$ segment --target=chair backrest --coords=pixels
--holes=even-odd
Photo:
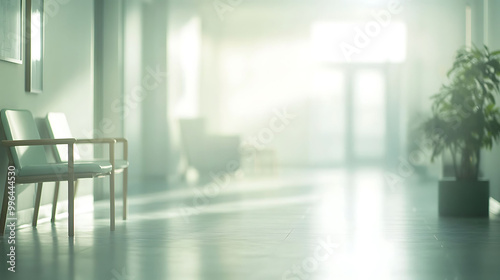
[[[52,139],[73,138],[67,119],[64,113],[55,112],[51,112],[47,114],[46,121],[49,134]],[[67,162],[68,158],[68,145],[56,145],[55,154],[56,160],[59,162]],[[74,160],[80,160],[81,158],[79,152],[76,146],[74,148]]]
[[[24,110],[18,110],[2,109],[0,112],[0,116],[4,129],[6,140],[32,140],[41,139],[34,119],[30,111]],[[41,164],[47,164],[47,159],[44,147],[42,146],[19,146],[19,147],[10,147],[12,158],[16,167],[21,169],[23,166]]]

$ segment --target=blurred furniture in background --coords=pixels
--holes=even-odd
[[[277,174],[277,158],[276,151],[271,148],[266,148],[262,149],[256,149],[253,164],[253,175],[273,175]]]
[[[233,173],[240,168],[241,162],[239,149],[240,147],[240,137],[232,135],[228,136],[224,135],[211,135],[207,133],[205,121],[203,118],[195,118],[191,119],[179,119],[182,144],[183,150],[188,162],[189,166],[195,168],[201,176],[210,175],[211,172],[216,173],[224,172],[225,173]]]

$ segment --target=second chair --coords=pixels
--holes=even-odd
[[[52,139],[69,138],[73,138],[67,119],[64,113],[56,112],[51,112],[47,114],[46,121],[49,134]],[[123,143],[123,159],[115,159],[115,161],[111,163],[114,168],[115,174],[123,173],[123,220],[126,220],[127,216],[127,197],[128,175],[128,141],[124,138],[111,138],[118,143]],[[55,156],[57,162],[67,162],[67,147],[64,145],[57,145],[54,150]],[[51,221],[54,222],[56,213],[58,197],[59,184],[56,183],[53,200]],[[107,159],[100,159],[82,160],[78,150],[75,146],[75,162],[100,163],[107,162]],[[97,143],[107,139],[88,139],[89,143]],[[39,196],[37,193],[37,201],[39,200]],[[114,216],[114,211],[110,214]]]

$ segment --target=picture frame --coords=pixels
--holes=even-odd
[[[26,68],[26,91],[33,93],[42,93],[43,89],[43,68],[44,46],[44,0],[26,0]]]
[[[23,0],[0,0],[0,60],[1,60],[18,64],[22,64],[23,42],[22,38],[23,26]]]

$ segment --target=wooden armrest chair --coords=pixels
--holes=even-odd
[[[49,134],[52,139],[67,138],[73,138],[67,119],[64,113],[54,112],[47,113],[46,121]],[[128,175],[128,141],[124,138],[111,138],[118,143],[122,143],[123,147],[123,159],[119,159],[115,158],[115,161],[110,163],[114,166],[115,174],[123,173],[123,220],[126,220],[127,216],[127,197]],[[63,145],[56,145],[54,151],[56,162],[63,163],[68,161],[67,152],[67,146]],[[82,161],[77,147],[75,147],[75,154],[74,158],[76,162],[99,163],[108,163],[108,159],[95,159]],[[53,201],[51,222],[54,222],[56,213],[59,187],[59,181],[56,184]],[[109,139],[86,139],[90,143],[108,140]],[[77,186],[78,181],[76,181],[74,186]],[[77,187],[75,187],[75,194],[77,190]],[[39,199],[37,193],[37,200]]]
[[[41,192],[43,182],[53,182],[68,181],[68,236],[74,237],[74,183],[76,179],[83,178],[91,178],[103,176],[110,176],[110,209],[111,214],[110,221],[110,229],[114,230],[115,226],[114,211],[114,173],[113,166],[109,163],[75,163],[74,158],[74,152],[75,144],[80,143],[88,143],[88,140],[64,139],[41,139],[31,112],[24,110],[10,110],[4,109],[0,111],[0,117],[5,132],[6,140],[2,141],[3,145],[8,147],[9,165],[13,165],[16,169],[16,183],[37,183],[37,193]],[[64,163],[52,163],[48,162],[43,145],[57,145],[59,144],[67,146],[67,157],[68,161]],[[0,235],[4,234],[5,229],[8,205],[8,183],[6,179],[1,212],[0,213]],[[114,158],[115,140],[101,140],[100,143],[105,143],[109,144],[109,152],[110,162],[114,162]]]

